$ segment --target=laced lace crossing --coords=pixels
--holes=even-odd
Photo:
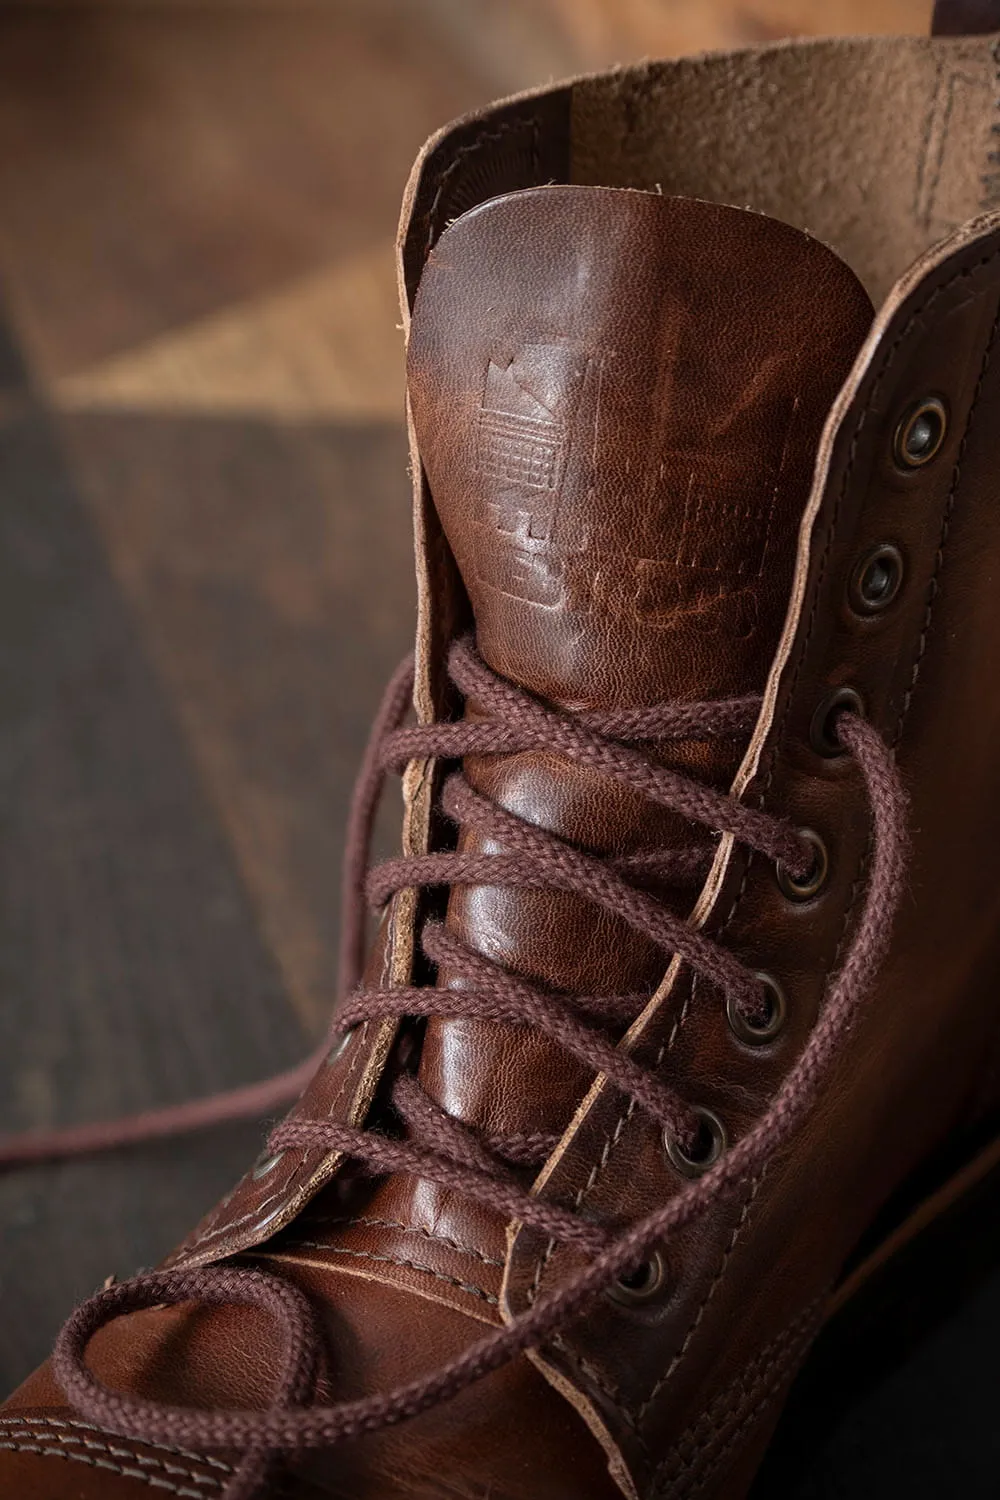
[[[270,1133],[267,1149],[341,1151],[367,1176],[405,1171],[457,1191],[588,1255],[588,1266],[438,1369],[381,1395],[324,1407],[311,1401],[320,1338],[310,1303],[295,1287],[270,1272],[225,1265],[148,1273],[97,1294],[70,1316],[53,1354],[56,1378],[78,1412],[116,1432],[152,1441],[242,1451],[224,1500],[245,1500],[261,1491],[272,1459],[281,1452],[328,1446],[415,1416],[547,1338],[658,1246],[755,1173],[801,1123],[886,951],[905,866],[905,799],[891,753],[868,723],[843,712],[835,731],[863,776],[873,816],[873,847],[866,900],[846,958],[831,986],[818,1024],[765,1115],[710,1168],[641,1222],[617,1232],[526,1189],[518,1169],[544,1162],[556,1143],[551,1135],[484,1136],[443,1112],[409,1072],[398,1077],[391,1096],[398,1129],[359,1128],[328,1120],[286,1120]],[[553,710],[488,670],[468,640],[452,646],[450,676],[482,718],[400,728],[412,693],[412,663],[404,663],[386,690],[356,790],[346,854],[342,978],[347,998],[337,1018],[339,1032],[382,1017],[465,1017],[536,1029],[593,1072],[603,1074],[689,1152],[698,1146],[699,1116],[673,1087],[619,1045],[623,1030],[638,1016],[649,997],[559,994],[497,966],[437,921],[424,922],[421,941],[428,962],[462,976],[462,988],[406,987],[384,990],[359,985],[365,942],[365,899],[379,907],[402,889],[476,884],[572,892],[622,919],[670,956],[677,955],[753,1024],[766,1014],[767,998],[759,980],[737,958],[636,883],[649,876],[683,887],[701,883],[715,852],[705,835],[690,847],[607,858],[589,853],[501,808],[472,787],[459,768],[445,776],[440,807],[454,823],[471,823],[497,843],[499,853],[440,851],[388,860],[366,875],[370,831],[384,776],[417,756],[452,762],[473,754],[503,755],[541,746],[612,777],[713,834],[726,833],[800,877],[808,874],[813,852],[786,820],[750,807],[659,763],[644,745],[749,735],[761,706],[758,697],[574,715]],[[128,1312],[191,1301],[255,1306],[270,1314],[279,1333],[280,1374],[267,1411],[196,1411],[139,1400],[104,1387],[85,1365],[85,1350],[99,1328]]]

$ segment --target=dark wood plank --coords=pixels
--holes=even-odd
[[[417,10],[354,0],[327,6],[289,1],[279,6],[216,4],[17,6],[0,8],[0,200],[4,205],[0,260],[6,294],[40,371],[63,375],[236,300],[247,299],[394,232],[401,190],[415,150],[436,125],[467,108],[484,93],[441,33],[427,26]]]
[[[411,640],[415,597],[405,444],[398,425],[280,424],[251,420],[124,413],[63,418],[76,470],[116,571],[166,683],[204,787],[219,815],[292,999],[305,1023],[317,1029],[330,1012],[336,962],[341,841],[351,785],[382,685]]]
[[[3,1128],[66,1123],[183,1098],[263,1074],[300,1056],[307,1042],[213,809],[206,797],[173,708],[142,644],[138,621],[119,592],[47,414],[31,404],[0,421],[0,1107]],[[0,1178],[0,1384],[9,1385],[43,1353],[63,1309],[100,1276],[156,1258],[237,1169],[258,1133],[252,1128],[168,1149]]]
[[[404,449],[400,428],[400,356],[389,249],[409,160],[432,127],[489,92],[417,13],[358,3],[281,7],[51,6],[0,9],[0,277],[13,317],[0,336],[0,1128],[80,1120],[188,1096],[261,1075],[296,1058],[330,1009],[335,964],[340,838],[348,792],[382,679],[409,637],[413,591]],[[71,1303],[106,1275],[156,1260],[242,1169],[260,1134],[251,1127],[0,1180],[0,1385],[11,1385],[42,1355]],[[180,397],[157,341],[179,334]],[[124,395],[114,358],[126,354]]]

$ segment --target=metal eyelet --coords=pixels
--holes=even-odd
[[[252,1180],[258,1181],[267,1176],[275,1169],[285,1156],[285,1150],[280,1151],[261,1158],[253,1168],[251,1172]]]
[[[738,1040],[752,1046],[763,1046],[774,1040],[783,1029],[787,1015],[787,1003],[783,989],[773,976],[759,970],[754,976],[764,989],[768,1004],[768,1015],[759,1023],[752,1022],[741,1010],[732,996],[727,996],[726,1007],[727,1021],[731,1030]]]
[[[938,397],[926,397],[907,409],[897,427],[894,440],[894,456],[898,465],[905,469],[914,469],[924,466],[936,456],[944,442],[948,425],[947,408]]]
[[[828,694],[815,709],[810,726],[810,742],[814,750],[825,758],[834,758],[846,754],[845,749],[835,732],[835,721],[838,714],[844,711],[852,712],[860,717],[865,717],[864,703],[858,692],[850,687],[841,687]]]
[[[813,855],[812,865],[805,876],[799,877],[792,874],[783,861],[778,861],[775,868],[776,879],[782,893],[790,900],[797,902],[807,901],[817,895],[825,884],[829,873],[829,855],[823,839],[814,830],[804,827],[797,830],[797,836],[811,847]]]
[[[725,1127],[715,1113],[703,1106],[695,1106],[694,1111],[699,1120],[699,1139],[696,1145],[696,1154],[687,1153],[665,1128],[663,1135],[663,1141],[667,1156],[674,1167],[684,1176],[694,1178],[703,1174],[718,1161],[726,1148],[727,1142]]]
[[[345,1032],[336,1040],[327,1056],[326,1061],[327,1066],[332,1066],[344,1055],[350,1045],[355,1033],[355,1028],[351,1028]]]
[[[256,1222],[254,1229],[255,1234],[260,1234],[277,1220],[288,1212],[288,1201],[283,1201]]]
[[[608,1289],[607,1295],[612,1300],[626,1306],[637,1306],[645,1304],[661,1296],[667,1284],[667,1268],[664,1256],[657,1250],[631,1271],[615,1279]]]
[[[887,543],[875,548],[858,563],[852,575],[849,587],[850,604],[856,613],[864,615],[877,614],[889,607],[898,595],[903,580],[904,566],[902,554],[895,545]]]

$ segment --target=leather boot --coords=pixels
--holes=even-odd
[[[989,877],[1000,836],[1000,519],[995,478],[1000,462],[1000,191],[995,132],[998,35],[809,42],[624,69],[519,97],[448,128],[423,150],[407,191],[399,249],[408,356],[420,608],[415,661],[393,681],[361,783],[350,848],[350,889],[382,770],[404,770],[403,854],[368,877],[368,898],[382,913],[360,985],[354,968],[363,933],[354,903],[344,937],[350,982],[325,1063],[244,1179],[157,1271],[103,1290],[71,1318],[50,1361],[11,1398],[0,1417],[0,1493],[22,1500],[139,1500],[142,1495],[558,1500],[745,1495],[799,1364],[824,1321],[943,1206],[994,1168],[999,1085],[1000,887]]]

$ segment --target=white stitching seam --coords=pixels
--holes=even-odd
[[[62,1423],[50,1417],[3,1419],[0,1423],[0,1450],[29,1453],[78,1462],[140,1481],[150,1487],[168,1492],[189,1500],[206,1500],[221,1489],[221,1480],[216,1473],[204,1474],[149,1454],[118,1446],[104,1438],[84,1437],[69,1428],[75,1427],[92,1433],[100,1430],[77,1424]],[[231,1473],[229,1466],[215,1460],[191,1454],[191,1457],[227,1474]]]
[[[503,1269],[506,1263],[503,1259],[492,1258],[475,1248],[421,1226],[378,1217],[362,1216],[344,1218],[336,1216],[311,1218],[308,1222],[310,1228],[364,1226],[393,1229],[408,1234],[418,1235],[430,1241],[442,1244],[459,1253],[467,1255],[488,1266]]]
[[[43,1413],[19,1414],[0,1417],[0,1428],[29,1425],[68,1431],[90,1433],[103,1438],[108,1435],[105,1431],[94,1424],[70,1418],[57,1418]],[[156,1451],[187,1459],[218,1470],[225,1475],[233,1471],[230,1465],[222,1461],[183,1447],[160,1443],[145,1444]]]
[[[342,1246],[307,1240],[296,1242],[296,1249],[312,1249],[378,1263],[395,1265],[421,1273],[466,1292],[494,1306],[498,1306],[498,1298],[478,1287],[418,1262],[399,1257],[352,1249]]]

